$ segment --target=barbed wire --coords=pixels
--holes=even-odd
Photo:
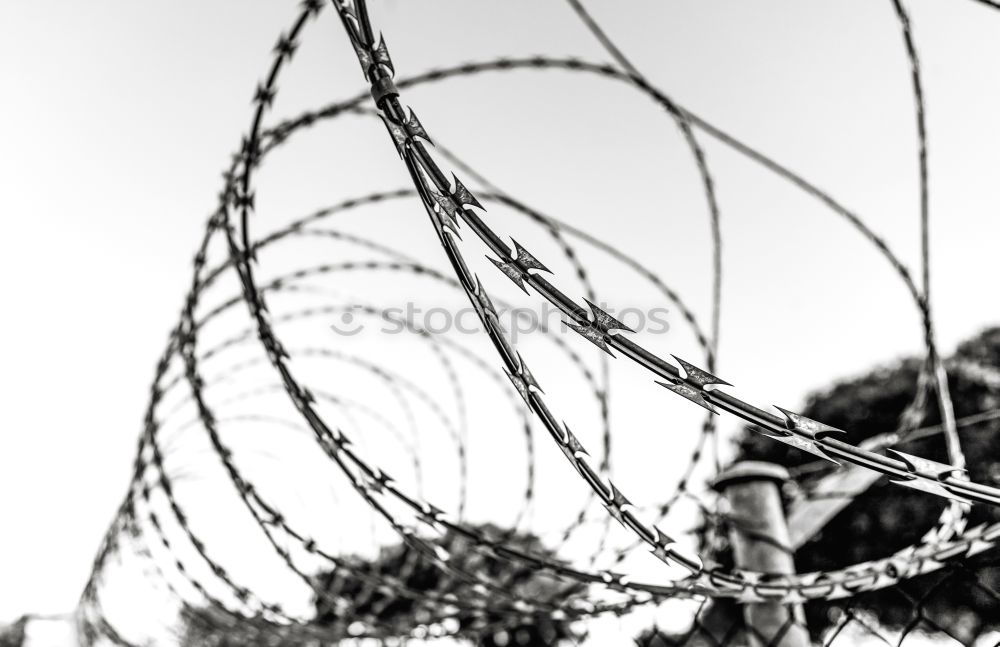
[[[782,644],[790,634],[808,627],[792,613],[775,635],[763,636],[734,615],[722,630],[707,618],[725,603],[833,604],[841,613],[821,644],[858,631],[893,645],[894,639],[855,606],[864,594],[939,574],[938,582],[907,600],[914,612],[897,641],[923,627],[946,633],[951,630],[928,615],[934,598],[956,581],[968,581],[999,602],[995,579],[980,580],[997,562],[984,559],[1000,538],[1000,522],[968,524],[972,504],[1000,505],[1000,489],[967,479],[958,429],[994,418],[990,411],[957,419],[948,389],[949,370],[967,371],[989,382],[996,367],[950,367],[936,349],[930,295],[928,180],[925,113],[919,62],[909,17],[900,0],[893,0],[912,74],[919,140],[921,284],[863,219],[810,182],[680,105],[642,75],[578,0],[567,0],[619,66],[545,57],[495,59],[439,69],[399,80],[385,40],[376,35],[364,0],[337,2],[333,5],[371,91],[265,128],[282,72],[292,60],[306,26],[325,4],[308,0],[275,47],[270,67],[254,94],[250,127],[223,175],[223,189],[194,259],[192,280],[178,320],[156,367],[130,485],[94,561],[76,617],[82,643],[130,645],[187,640],[195,632],[202,644],[250,643],[295,644],[371,639],[383,642],[505,632],[534,623],[616,617],[666,604],[692,604],[689,625],[677,634],[653,629],[640,644]],[[696,134],[706,134],[816,198],[850,224],[887,260],[916,304],[926,350],[914,395],[893,430],[857,446],[840,439],[846,432],[783,408],[774,414],[730,394],[717,372],[722,270],[720,214],[711,167]],[[529,70],[580,74],[622,82],[651,99],[671,117],[695,163],[708,209],[712,243],[711,315],[707,332],[685,300],[658,275],[608,242],[535,208],[499,188],[442,142],[433,143],[424,126],[400,100],[400,90],[478,74]],[[788,575],[724,567],[660,529],[680,503],[692,502],[714,531],[741,520],[689,486],[706,452],[721,467],[716,418],[720,410],[754,426],[755,431],[820,458],[825,465],[844,463],[888,477],[893,483],[948,500],[936,523],[917,543],[883,557],[838,569]],[[348,199],[255,238],[256,174],[268,156],[304,129],[345,115],[381,118],[413,186]],[[249,452],[238,452],[221,427],[260,424],[308,439],[366,510],[373,547],[381,528],[389,528],[402,543],[381,553],[390,569],[331,548],[253,478]],[[663,387],[706,411],[689,460],[664,503],[639,507],[613,482],[609,358],[620,358],[654,374]],[[489,250],[491,263],[527,294],[528,288],[561,313],[565,325],[598,348],[598,369],[553,330],[536,332],[578,377],[597,406],[600,451],[596,459],[552,407],[497,312],[513,305],[490,294],[462,252],[464,230]],[[207,542],[205,526],[177,493],[185,473],[171,462],[198,429],[264,544],[315,608],[307,611],[226,565],[227,546]],[[525,459],[518,508],[507,529],[468,520],[470,442],[484,432],[471,424],[469,400],[476,395],[466,371],[483,378],[519,425]],[[655,353],[624,335],[633,331],[606,310],[576,245],[601,251],[676,307],[701,348],[705,367]],[[469,300],[494,356],[490,361],[472,348],[426,330],[415,319],[314,284],[351,272],[411,279]],[[365,356],[277,334],[301,321],[347,314],[398,324],[425,347],[445,386],[414,380]],[[551,548],[525,538],[522,529],[535,504],[538,469],[534,433],[543,430],[590,489]],[[326,219],[378,205],[413,206],[420,201],[452,270],[444,273],[382,241],[328,226]],[[174,602],[176,621],[160,634],[143,627],[136,638],[115,625],[106,607],[105,578],[115,569],[142,573],[153,589]],[[481,217],[485,204],[499,206],[543,229],[580,282],[583,307],[547,277],[548,266],[512,239],[510,244]],[[316,385],[302,366],[313,360],[340,363],[367,375],[388,392],[404,422],[400,426],[380,407]],[[292,240],[336,244],[374,257],[327,262],[265,277],[258,258]],[[426,487],[426,451],[437,461],[452,452],[457,476],[449,480],[456,503],[440,507]],[[389,476],[381,448],[371,447],[359,415],[384,431],[409,464],[409,483]],[[932,433],[945,437],[948,464],[890,448]],[[293,409],[276,414],[224,412],[283,394]],[[446,442],[445,449],[423,445],[416,409],[427,410]],[[664,565],[635,575],[618,572],[643,547]],[[364,520],[344,511],[332,513],[347,535],[363,532]],[[472,190],[441,170],[431,149],[475,182]],[[584,561],[567,562],[563,551],[576,541],[593,541]],[[933,388],[942,424],[921,427]],[[406,604],[416,625],[386,618],[387,609]],[[629,544],[608,546],[613,520],[630,534]],[[425,564],[435,573],[433,587],[417,586]],[[853,496],[852,492],[806,492],[805,498]],[[237,328],[241,307],[250,321]],[[247,380],[268,368],[262,382]],[[505,481],[496,490],[515,492]],[[319,300],[303,307],[295,299]]]

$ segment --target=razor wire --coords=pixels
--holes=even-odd
[[[376,37],[364,0],[333,4],[371,91],[265,129],[264,117],[273,105],[281,72],[291,61],[306,24],[320,13],[324,3],[308,0],[288,31],[279,38],[269,72],[254,94],[251,126],[224,174],[224,186],[195,258],[191,288],[156,369],[129,488],[97,555],[78,610],[79,631],[87,643],[136,644],[112,624],[100,600],[104,575],[127,548],[150,581],[181,602],[182,616],[215,627],[226,627],[252,641],[336,641],[345,636],[386,640],[418,636],[413,627],[379,626],[377,615],[354,613],[371,602],[385,607],[390,599],[410,600],[440,636],[457,633],[454,619],[477,619],[485,632],[487,611],[512,623],[540,616],[571,620],[625,614],[635,609],[689,598],[700,607],[682,644],[707,638],[697,619],[708,598],[748,603],[846,599],[842,621],[828,644],[849,624],[880,632],[851,611],[850,598],[940,570],[948,582],[1000,539],[1000,522],[969,527],[965,518],[971,504],[1000,505],[1000,490],[960,476],[965,463],[948,394],[946,364],[935,349],[929,291],[925,130],[919,68],[907,14],[894,0],[912,68],[920,140],[922,256],[922,285],[862,219],[806,180],[678,104],[643,77],[575,0],[570,1],[622,68],[579,60],[537,57],[469,63],[398,80],[385,40]],[[779,416],[729,394],[716,369],[721,271],[719,213],[708,163],[694,131],[719,140],[817,198],[861,233],[896,271],[918,308],[927,354],[915,396],[896,429],[874,443],[854,446],[836,438],[845,432],[779,407]],[[407,88],[480,73],[526,71],[576,73],[626,84],[653,100],[680,129],[702,180],[713,233],[713,308],[708,333],[682,299],[656,274],[611,245],[500,190],[442,143],[435,150],[478,183],[475,192],[444,173],[432,155],[429,132],[398,97]],[[844,462],[888,476],[894,483],[949,500],[937,524],[916,544],[882,558],[836,570],[784,576],[720,567],[689,551],[659,527],[678,500],[692,500],[708,518],[726,517],[690,490],[689,482],[715,432],[715,417],[721,410],[754,425],[764,434],[834,465]],[[399,535],[405,555],[398,573],[374,573],[297,527],[245,472],[221,428],[255,421],[308,436],[377,520]],[[413,186],[349,199],[256,240],[250,231],[256,212],[256,172],[270,153],[310,126],[345,115],[381,118]],[[195,415],[180,422],[175,433],[203,429],[213,456],[275,557],[323,604],[336,611],[338,625],[320,625],[252,587],[223,565],[222,548],[207,545],[177,494],[163,430],[190,406]],[[664,388],[707,411],[691,459],[666,503],[652,510],[638,509],[610,478],[613,437],[609,420],[608,359],[621,357],[655,375]],[[601,350],[597,375],[574,348],[551,330],[541,335],[578,371],[598,406],[602,448],[598,461],[546,402],[541,386],[500,322],[497,303],[468,265],[458,241],[465,230],[489,250],[491,263],[527,294],[531,290],[562,313],[567,326]],[[479,431],[468,426],[460,368],[485,375],[520,421],[526,464],[522,504],[509,531],[491,532],[466,520],[467,442]],[[373,304],[360,305],[309,283],[349,272],[409,275],[467,297],[502,367]],[[429,349],[459,407],[450,414],[430,389],[364,357],[315,346],[300,346],[276,333],[278,326],[348,312],[399,323]],[[705,369],[671,355],[673,362],[624,336],[631,329],[603,309],[575,245],[591,246],[626,266],[678,308],[704,352]],[[432,503],[422,492],[420,434],[412,413],[406,413],[407,429],[398,428],[377,409],[302,380],[292,366],[311,357],[346,363],[373,376],[404,412],[417,405],[431,409],[452,447],[458,467],[456,514]],[[510,541],[532,508],[536,475],[533,430],[540,426],[589,488],[588,496],[552,552],[520,547]],[[454,274],[445,274],[381,242],[327,226],[327,218],[380,203],[410,209],[420,201]],[[546,230],[577,273],[585,307],[545,277],[547,266],[514,240],[510,246],[480,215],[486,203],[502,206]],[[305,267],[261,282],[259,257],[278,244],[307,238],[336,241],[377,257]],[[355,426],[360,415],[380,426],[411,456],[414,492],[404,487],[364,453],[364,434],[351,434],[322,413],[324,405]],[[888,448],[928,432],[919,428],[931,387],[937,396],[951,463],[937,462]],[[555,557],[592,521],[587,513],[595,500],[605,509],[596,520],[605,528],[585,567]],[[268,395],[285,393],[298,418],[218,414],[216,409]],[[614,570],[642,545],[665,566],[664,577],[640,579]],[[520,570],[498,577],[443,547],[443,537],[456,537],[484,560],[505,561]],[[250,324],[205,348],[203,331],[245,306]],[[259,368],[271,368],[270,380],[211,403],[208,393]],[[433,563],[447,584],[435,592],[415,590],[406,582],[421,561]],[[634,543],[611,552],[611,567],[598,566],[612,519],[630,533]],[[530,575],[550,579],[560,587],[554,595],[532,596],[517,588]],[[272,304],[288,296],[322,299],[322,305],[272,311]],[[208,308],[203,299],[226,280],[239,291]],[[213,364],[258,342],[265,356]],[[317,563],[340,575],[334,587],[315,578]],[[747,628],[736,626],[708,644],[728,644]],[[222,244],[225,260],[209,267],[209,247]],[[934,624],[919,611],[912,624]],[[362,583],[361,593],[346,591],[350,581]],[[762,638],[779,645],[782,635]]]

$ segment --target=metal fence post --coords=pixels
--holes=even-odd
[[[787,470],[777,464],[755,461],[744,461],[734,465],[718,476],[713,483],[714,488],[723,493],[730,506],[730,536],[736,567],[748,570],[777,574],[795,574],[795,568],[788,530],[782,507],[779,488],[789,477]],[[752,647],[808,647],[810,643],[802,605],[786,605],[769,602],[743,604],[748,639]]]

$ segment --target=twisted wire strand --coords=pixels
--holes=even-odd
[[[683,113],[690,122],[710,135],[813,196],[844,218],[867,239],[892,266],[912,296],[920,314],[930,359],[935,356],[930,313],[927,302],[913,280],[910,271],[891,251],[885,240],[872,231],[859,216],[842,205],[831,196],[792,171],[716,127],[690,111],[674,103],[674,108]],[[543,56],[523,59],[501,59],[480,63],[469,63],[452,68],[439,69],[408,79],[403,79],[396,85],[401,88],[428,81],[437,81],[452,76],[473,74],[486,71],[505,71],[528,68],[589,72],[628,82],[630,78],[612,67],[587,63],[574,59],[548,59]],[[934,362],[930,360],[911,404],[901,416],[899,430],[901,434],[919,424],[926,402],[926,391],[929,379],[926,374]],[[364,99],[364,94],[342,105],[335,105],[315,113],[308,113],[277,128],[279,130],[311,124],[326,114],[337,114]],[[637,83],[638,88],[669,110],[669,105],[662,100],[662,92]],[[938,393],[946,393],[946,387],[940,387],[946,377],[938,372],[934,375],[939,387]],[[951,408],[946,402],[942,408],[946,410]]]

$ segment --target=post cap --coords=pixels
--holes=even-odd
[[[720,493],[734,484],[762,480],[775,482],[779,486],[790,479],[789,471],[782,466],[774,463],[762,461],[742,461],[732,465],[719,474],[712,482],[712,487]]]

